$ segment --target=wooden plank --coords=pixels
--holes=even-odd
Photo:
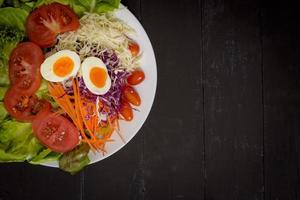
[[[168,0],[142,0],[142,22],[152,42],[156,55],[158,66],[158,88],[155,103],[149,119],[145,125],[144,144],[145,153],[144,158],[144,168],[145,199],[204,199],[204,178],[203,152],[204,148],[203,141],[203,114],[202,110],[203,106],[202,90],[201,43],[201,11],[199,1],[195,0]]]
[[[84,182],[83,195],[82,199],[92,200],[105,199],[120,199],[124,200],[129,199],[141,199],[139,198],[135,198],[141,196],[143,192],[139,190],[143,184],[142,169],[142,165],[141,161],[143,153],[142,144],[142,138],[145,133],[142,129],[134,138],[132,141],[119,151],[112,156],[98,163],[96,163],[88,167],[84,172]]]
[[[129,199],[141,199],[144,193],[143,190],[143,145],[143,139],[145,132],[143,127],[132,140],[127,145],[114,155],[98,163],[89,166],[84,172],[84,176],[82,179],[82,199],[92,200],[107,199],[120,199],[124,200]],[[140,1],[129,0],[121,2],[139,19],[141,15],[140,10]]]
[[[258,199],[263,199],[263,144],[262,101],[261,56],[261,51],[259,21],[259,1],[224,1],[220,0],[214,1],[204,0],[204,13],[203,26],[204,30],[203,65],[205,83],[204,90],[205,134],[206,188],[206,199],[230,200],[237,199],[249,200]]]
[[[265,199],[290,200],[300,199],[300,133],[300,69],[299,65],[300,57],[300,42],[299,37],[300,33],[299,26],[300,19],[299,6],[289,4],[285,6],[267,6],[262,9],[263,45],[263,67],[264,89],[264,113],[265,155]]]
[[[23,199],[37,200],[46,199],[51,199],[62,200],[69,199],[80,200],[80,174],[73,176],[69,174],[58,169],[41,166],[32,165],[24,163],[9,163],[3,164],[3,162],[0,166],[0,173],[1,177],[0,182],[0,199],[6,200]]]

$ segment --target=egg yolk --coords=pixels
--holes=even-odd
[[[70,74],[72,71],[74,67],[74,63],[72,59],[68,57],[62,57],[60,58],[54,63],[53,68],[55,74],[60,77],[65,77],[65,76]]]
[[[97,67],[93,67],[90,72],[90,79],[91,81],[96,87],[101,88],[105,85],[107,77],[107,75],[106,71],[102,68]]]

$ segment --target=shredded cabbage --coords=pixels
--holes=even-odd
[[[116,17],[111,13],[100,14],[86,13],[80,20],[80,28],[74,32],[67,32],[58,36],[58,42],[56,46],[52,49],[51,54],[61,50],[68,49],[77,52],[82,59],[90,56],[94,56],[98,57],[104,51],[108,50],[113,50],[116,54],[120,61],[118,67],[125,70],[130,71],[134,70],[135,68],[139,67],[139,63],[138,63],[140,56],[134,57],[131,54],[130,50],[128,49],[128,45],[132,40],[127,36],[131,33],[134,33],[134,30],[129,26]]]
[[[78,77],[78,79],[80,94],[88,100],[96,102],[99,101],[106,105],[108,110],[107,111],[96,109],[99,110],[98,116],[101,121],[106,121],[102,119],[108,116],[118,116],[121,105],[122,89],[126,83],[127,77],[131,74],[125,70],[117,68],[119,61],[116,56],[116,54],[111,51],[103,51],[99,57],[103,60],[107,67],[109,76],[110,76],[112,82],[111,87],[107,93],[103,95],[97,95],[92,93],[86,86],[82,77]],[[70,95],[73,95],[72,78],[63,83],[65,91]],[[95,104],[98,105],[98,103]]]

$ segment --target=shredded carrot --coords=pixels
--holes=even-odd
[[[73,87],[75,103],[75,109],[77,113],[77,114],[81,116],[80,118],[82,122],[86,127],[93,141],[95,138],[95,137],[91,130],[89,126],[87,126],[87,121],[83,118],[85,118],[84,115],[83,107],[80,105],[82,105],[79,93],[77,86],[77,80],[73,81]]]
[[[96,113],[96,106],[93,104],[86,102],[84,102],[88,105],[86,107],[87,109],[84,108],[80,95],[79,90],[79,85],[77,80],[75,79],[73,82],[73,86],[75,105],[75,109],[77,112],[77,114],[81,116],[82,117],[80,117],[88,132],[90,137],[91,137],[90,142],[96,150],[99,149],[102,151],[104,151],[103,147],[102,149],[102,143],[103,145],[106,141],[107,140],[102,140],[98,138],[97,138],[94,126],[96,126],[95,122],[98,121]],[[93,114],[91,119],[87,120],[86,117],[89,114],[87,110],[89,108],[91,108],[92,114]]]
[[[110,139],[115,129],[123,142],[125,142],[124,138],[120,133],[118,119],[118,117],[108,117],[108,123],[107,123],[103,133],[101,133],[101,128],[103,124],[99,123],[97,112],[98,112],[97,107],[94,102],[89,102],[84,99],[80,94],[79,89],[79,83],[76,77],[72,82],[73,91],[74,95],[68,95],[65,91],[62,85],[58,83],[49,83],[48,88],[49,92],[52,97],[61,108],[55,113],[58,115],[65,113],[70,117],[75,125],[78,129],[82,137],[82,141],[88,144],[93,152],[101,150],[103,154],[106,153],[105,144],[112,141],[114,141]],[[110,109],[101,102],[99,102],[99,107],[107,112]],[[98,133],[103,134],[103,137],[99,138]],[[85,131],[86,128],[87,134]],[[89,118],[86,117],[89,116]]]
[[[69,116],[72,120],[75,125],[80,131],[81,135],[86,142],[87,142],[93,151],[94,148],[90,142],[85,134],[81,122],[80,124],[80,120],[81,118],[76,115],[76,112],[74,114],[74,110],[76,111],[76,109],[74,109],[74,106],[70,100],[69,97],[70,96],[66,94],[61,84],[54,84],[50,83],[49,85],[48,83],[48,89],[50,93],[50,94],[53,98],[58,104]]]

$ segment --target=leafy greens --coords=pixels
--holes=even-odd
[[[25,36],[24,32],[20,30],[15,27],[6,25],[0,25],[0,86],[8,86],[9,84],[8,71],[8,64],[9,56],[11,52],[20,41],[23,40],[24,36]],[[1,14],[3,14],[2,9],[0,9],[0,24],[1,22]]]
[[[49,4],[55,2],[57,2],[65,5],[69,5],[74,11],[77,15],[81,16],[86,12],[95,13],[99,13],[97,14],[108,12],[118,8],[120,3],[120,0],[38,0],[35,5],[35,7],[38,7],[44,4]]]
[[[8,26],[10,27],[14,27],[22,31],[25,31],[25,22],[27,17],[29,13],[27,10],[21,8],[17,8],[7,7],[5,8],[1,8],[0,11],[0,25]]]
[[[21,162],[27,160],[29,160],[38,154],[39,151],[43,148],[38,141],[33,135],[31,125],[30,123],[24,123],[18,122],[14,120],[4,120],[0,125],[0,162]]]
[[[63,170],[68,172],[72,174],[74,174],[81,170],[87,165],[88,165],[90,161],[88,155],[89,150],[89,146],[85,143],[82,143],[82,144],[78,146],[73,150],[63,155],[62,156],[59,161],[59,167]]]

